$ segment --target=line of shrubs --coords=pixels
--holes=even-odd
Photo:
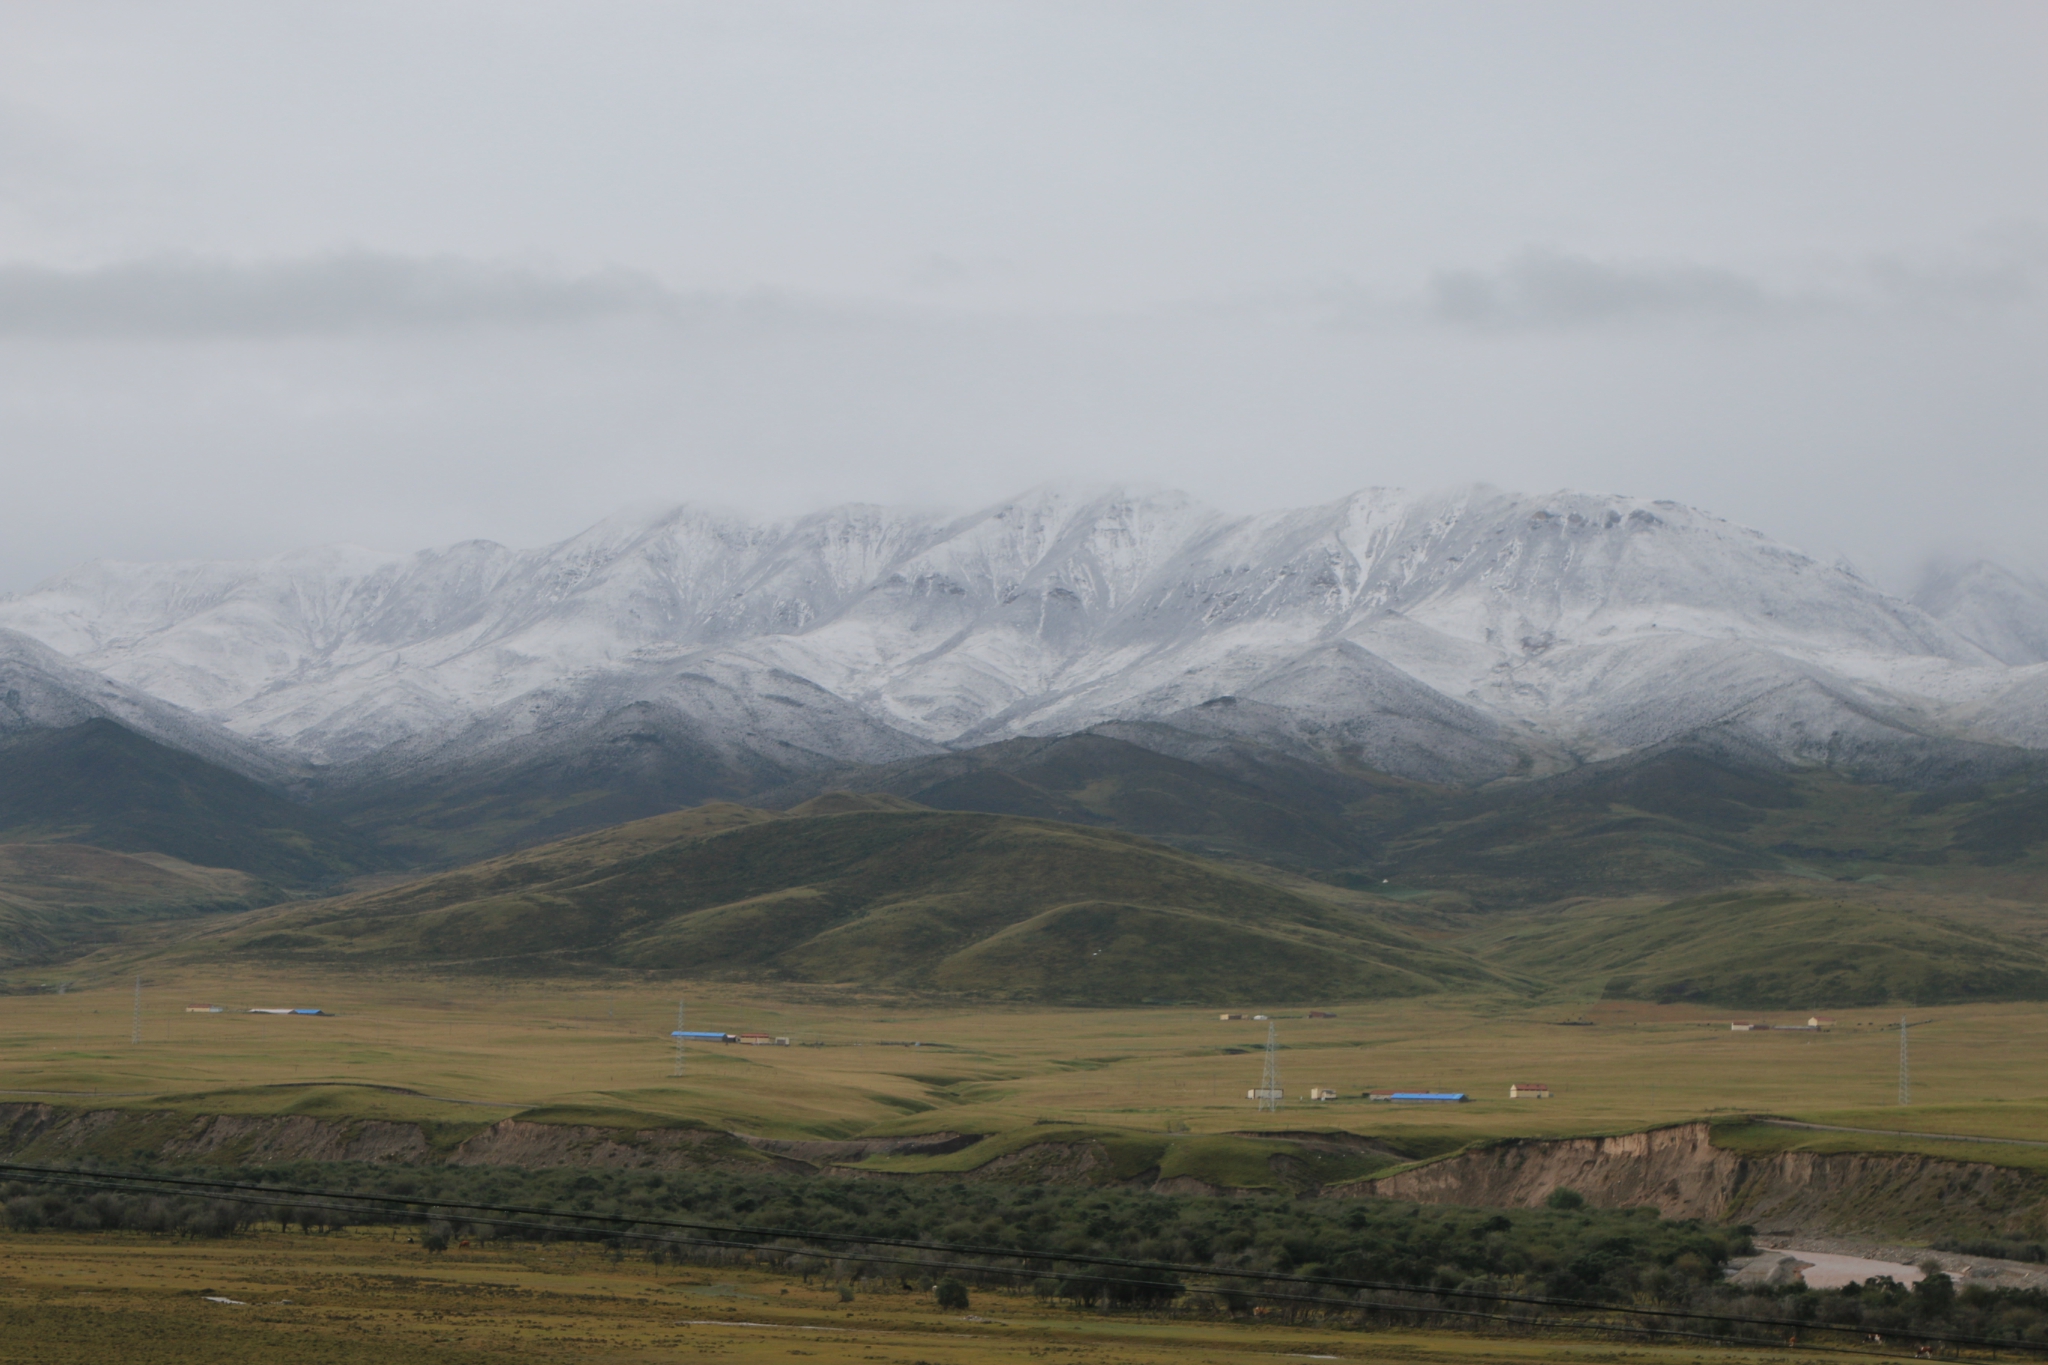
[[[572,1239],[676,1261],[768,1263],[853,1290],[862,1280],[944,1291],[949,1302],[963,1302],[970,1286],[1024,1292],[1089,1308],[1255,1310],[1263,1272],[1590,1301],[1620,1312],[1651,1307],[1700,1314],[1698,1329],[1762,1339],[1823,1325],[1877,1333],[1922,1330],[2031,1342],[2048,1341],[2048,1294],[1956,1284],[1936,1271],[1911,1288],[1878,1279],[1843,1291],[1733,1285],[1722,1273],[1731,1258],[1752,1252],[1748,1229],[1661,1218],[1651,1209],[1600,1210],[1561,1190],[1541,1209],[1498,1211],[1359,1199],[1230,1198],[1114,1190],[951,1183],[842,1181],[784,1175],[491,1167],[394,1168],[356,1164],[304,1163],[207,1174],[211,1177],[398,1197],[417,1202],[412,1212],[348,1217],[414,1226],[418,1244],[431,1251],[466,1241]],[[184,1236],[222,1236],[263,1224],[329,1232],[349,1219],[306,1201],[260,1204],[0,1185],[0,1208],[8,1228],[125,1229]],[[464,1204],[542,1207],[641,1222],[645,1240],[606,1230],[542,1233],[460,1212]],[[1358,1294],[1332,1286],[1313,1302],[1260,1308],[1286,1317],[1351,1312],[1364,1298],[1421,1320],[1440,1302],[1533,1318],[1545,1311],[1413,1295]],[[1218,1279],[1196,1294],[1174,1275],[1004,1259],[1005,1250],[1197,1265]],[[693,1219],[783,1232],[729,1239],[743,1246],[690,1246],[661,1242],[660,1219]],[[864,1260],[859,1246],[805,1241],[812,1233],[989,1247],[987,1257],[880,1247]],[[1752,1328],[1709,1321],[1709,1316],[1760,1318]]]

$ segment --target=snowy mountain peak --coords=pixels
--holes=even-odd
[[[777,768],[1161,717],[1217,735],[1254,722],[1269,741],[1451,781],[1554,766],[1720,726],[1796,761],[1985,737],[1986,697],[2001,695],[2009,665],[2048,657],[2048,604],[1985,572],[1916,606],[1754,531],[1675,503],[1568,491],[1533,498],[1483,486],[1421,494],[1374,487],[1320,506],[1233,517],[1171,491],[1045,486],[963,515],[855,503],[776,522],[687,505],[631,508],[555,545],[522,551],[479,540],[401,556],[335,546],[251,563],[91,564],[0,605],[0,622],[112,678],[307,762],[462,764],[510,746],[569,743],[625,714],[674,717],[696,752]],[[1247,702],[1228,719],[1195,708],[1226,695]]]

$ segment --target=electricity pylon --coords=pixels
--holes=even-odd
[[[1277,1025],[1270,1020],[1262,1080],[1258,1092],[1258,1110],[1264,1112],[1279,1112],[1281,1105],[1282,1092],[1277,1057]]]

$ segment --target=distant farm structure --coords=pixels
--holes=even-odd
[[[1513,1083],[1509,1089],[1509,1098],[1514,1099],[1526,1098],[1547,1099],[1552,1098],[1552,1091],[1549,1086],[1539,1083]]]

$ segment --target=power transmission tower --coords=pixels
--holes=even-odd
[[[134,982],[134,997],[131,1036],[131,1045],[139,1045],[141,1026],[141,1001],[142,979],[138,974]]]
[[[681,1035],[684,1028],[684,1001],[679,998],[678,1007],[674,1064],[672,1076],[678,1078],[684,1076],[684,1040]]]
[[[1277,1025],[1269,1020],[1262,1081],[1257,1092],[1257,1110],[1264,1112],[1278,1112],[1281,1106],[1282,1093],[1277,1058]]]
[[[1908,1044],[1908,1020],[1902,1015],[1899,1030],[1900,1037],[1899,1052],[1899,1078],[1898,1103],[1902,1106],[1910,1105],[1910,1066]]]

